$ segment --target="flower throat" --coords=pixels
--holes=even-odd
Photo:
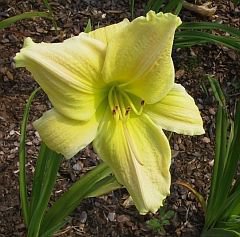
[[[108,96],[108,101],[113,117],[117,120],[127,120],[132,112],[136,115],[141,115],[145,102],[144,100],[140,98],[130,94],[117,86],[113,86],[109,91]]]

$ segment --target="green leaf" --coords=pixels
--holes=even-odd
[[[62,236],[60,235],[62,234],[58,235],[57,231],[61,229],[59,228],[62,228],[68,221],[68,219],[63,220],[62,222],[60,222],[51,228],[47,230],[44,234],[39,235],[39,237],[47,237],[58,236]]]
[[[108,193],[117,189],[122,188],[122,185],[118,183],[115,177],[116,176],[109,176],[105,178],[96,183],[92,189],[88,192],[88,197],[97,197]]]
[[[234,4],[236,5],[240,4],[240,0],[233,0]]]
[[[225,99],[222,98],[223,94],[218,83],[212,79],[213,80],[212,87],[218,87],[213,90],[219,103],[219,107],[217,115],[216,126],[216,150],[210,195],[208,200],[206,220],[205,223],[204,230],[215,227],[228,228],[233,231],[240,231],[238,222],[234,222],[232,218],[240,215],[240,184],[238,183],[232,189],[232,184],[237,171],[237,166],[240,159],[240,139],[239,141],[240,133],[240,102],[237,103],[235,114],[234,123],[230,122],[227,115],[227,111],[225,107]],[[231,124],[231,129],[229,134],[228,130],[228,125]],[[222,96],[218,95],[222,93]]]
[[[237,171],[237,166],[238,162],[240,159],[240,111],[240,101],[238,101],[236,108],[234,122],[234,133],[229,150],[228,157],[223,175],[225,178],[223,181],[223,185],[231,185],[235,175]],[[236,215],[240,215],[240,188],[237,188],[235,192],[230,195],[222,218],[229,218],[229,216]]]
[[[21,206],[25,224],[27,227],[29,223],[29,212],[30,212],[28,199],[27,196],[27,191],[26,172],[25,168],[26,162],[26,146],[25,148],[26,140],[26,131],[29,114],[30,110],[31,104],[35,96],[40,89],[39,87],[38,89],[34,90],[32,94],[30,96],[24,110],[23,120],[22,121],[20,131],[20,137],[19,158],[19,171],[20,169],[19,176],[19,186],[20,192]]]
[[[211,183],[210,193],[207,205],[207,210],[205,226],[209,227],[212,224],[217,221],[218,212],[221,210],[222,205],[224,205],[230,187],[222,184],[224,178],[223,173],[226,156],[226,147],[227,143],[226,142],[227,124],[228,120],[227,119],[227,115],[225,109],[219,105],[217,113],[216,124],[216,137],[215,154],[213,171]]]
[[[135,11],[135,0],[129,0],[129,2],[131,14],[132,19],[134,19]]]
[[[208,79],[210,84],[215,98],[219,104],[220,106],[225,107],[226,105],[226,101],[225,96],[220,86],[219,82],[215,79],[214,80],[213,76],[208,75]]]
[[[205,32],[185,30],[183,31],[176,32],[174,42],[174,47],[176,48],[189,47],[195,45],[203,44],[208,43],[221,44],[233,49],[240,50],[240,39],[228,36],[220,36]]]
[[[171,2],[170,0],[163,9],[163,12],[170,12],[174,14],[178,15],[178,14],[181,10],[182,8],[183,0],[171,0]]]
[[[180,11],[181,12],[183,5],[183,0],[181,0],[175,9],[173,13],[173,14],[178,15],[179,15]]]
[[[216,227],[222,228],[235,231],[240,232],[240,215],[231,215],[226,221],[222,221],[218,222]]]
[[[240,237],[240,234],[235,231],[228,230],[221,228],[214,228],[212,229],[211,229],[207,231],[202,233],[201,236],[202,237]]]
[[[169,225],[170,224],[169,220],[165,219],[166,220],[162,220],[162,225]]]
[[[206,203],[203,196],[193,188],[192,188],[190,184],[183,181],[178,181],[180,180],[176,181],[176,184],[178,184],[190,190],[199,202],[200,203],[202,208],[203,208],[204,213],[206,213]]]
[[[147,223],[148,227],[153,230],[156,231],[161,231],[163,229],[163,225],[161,221],[160,220],[156,218],[153,218],[147,221]]]
[[[84,29],[85,34],[86,33],[90,33],[88,32],[92,31],[92,27],[91,20],[89,17],[86,27]]]
[[[32,237],[39,236],[39,232],[43,217],[46,211],[51,194],[56,181],[58,169],[62,160],[62,155],[58,154],[47,147],[44,153],[44,159],[46,159],[46,163],[44,173],[42,178],[41,191],[40,196],[37,201],[36,203],[36,207],[31,218],[28,230],[28,237]]]
[[[34,213],[37,207],[42,190],[43,186],[43,182],[45,174],[46,164],[47,166],[47,160],[46,158],[48,149],[46,145],[43,143],[41,143],[41,145],[38,157],[35,168],[33,180],[32,189],[31,199],[30,208],[30,215],[31,217]]]
[[[180,25],[178,29],[183,30],[193,30],[191,31],[198,30],[220,30],[224,32],[228,32],[230,34],[234,36],[240,37],[240,33],[239,29],[225,25],[225,24],[216,23],[212,22],[184,22],[186,23],[182,23],[182,25]]]
[[[49,14],[51,13],[43,12],[39,12],[35,11],[37,12],[27,12],[11,17],[8,18],[4,20],[0,21],[0,29],[3,29],[10,26],[11,25],[20,20],[32,18],[37,17],[43,17],[51,19],[53,17]]]
[[[231,184],[225,182],[226,178],[223,174],[227,160],[228,162],[227,151],[227,133],[229,126],[229,121],[226,108],[225,107],[226,102],[225,101],[225,97],[217,80],[211,77],[208,77],[214,95],[219,104],[216,119],[216,137],[215,154],[213,171],[211,183],[210,194],[208,200],[207,206],[207,210],[205,224],[205,228],[208,228],[215,223],[218,219],[219,214],[223,210],[222,207],[226,201],[228,193],[231,188]],[[234,174],[234,170],[230,171],[229,169],[228,173],[232,172]]]
[[[99,187],[99,181],[102,180],[111,174],[110,168],[104,163],[102,163],[82,177],[78,181],[74,183],[70,189],[63,194],[53,205],[48,211],[44,217],[41,228],[40,232],[40,236],[46,236],[46,233],[48,233],[48,230],[52,229],[58,224],[63,222],[66,217],[77,207],[84,198],[89,196],[93,191],[95,187]]]
[[[52,20],[55,30],[57,31],[58,28],[57,25],[53,12],[51,6],[48,1],[49,0],[43,0],[44,5],[45,5],[48,10]]]
[[[174,216],[175,212],[171,210],[169,210],[165,213],[164,218],[165,219],[170,219]]]
[[[146,13],[151,10],[156,11],[154,12],[159,12],[164,2],[164,0],[149,0],[147,3],[146,7],[145,8],[145,13]]]

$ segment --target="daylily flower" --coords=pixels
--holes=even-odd
[[[109,165],[118,181],[126,187],[140,213],[156,212],[169,192],[170,188],[170,174],[171,152],[168,141],[162,129],[189,135],[196,135],[204,133],[202,120],[199,111],[192,98],[181,85],[174,83],[174,68],[171,56],[172,47],[175,30],[181,23],[180,18],[171,14],[155,13],[151,10],[146,17],[139,17],[131,22],[124,20],[119,23],[98,29],[87,34],[82,32],[79,36],[68,39],[61,43],[44,43],[36,44],[29,38],[25,39],[24,47],[15,58],[17,67],[26,67],[48,96],[54,108],[44,113],[42,117],[33,123],[39,133],[42,140],[52,149],[70,158],[93,141],[94,148],[101,159]]]

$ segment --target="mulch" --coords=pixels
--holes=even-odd
[[[125,206],[128,195],[126,190],[122,189],[98,198],[90,198],[82,202],[74,212],[65,226],[54,236],[144,236],[199,237],[204,223],[204,216],[201,206],[190,192],[176,184],[176,180],[182,180],[190,184],[206,198],[209,191],[214,154],[215,122],[216,106],[209,87],[206,83],[206,75],[213,75],[221,84],[227,96],[229,109],[233,108],[235,99],[240,97],[240,54],[223,46],[207,45],[178,50],[174,51],[173,55],[176,71],[176,81],[182,84],[194,98],[203,118],[206,133],[201,136],[184,136],[173,134],[170,140],[173,155],[171,168],[172,178],[171,194],[166,201],[166,208],[174,211],[174,216],[170,221],[170,225],[165,226],[166,233],[162,235],[150,229],[146,223],[153,218],[160,218],[159,213],[140,216],[134,206]],[[24,38],[30,36],[37,42],[59,42],[74,35],[78,35],[84,28],[90,18],[94,26],[103,26],[120,21],[125,18],[131,18],[128,0],[81,1],[73,0],[53,0],[51,4],[59,29],[56,33],[51,21],[40,18],[18,22],[10,27],[0,31],[0,188],[0,237],[27,236],[20,211],[18,180],[19,171],[18,154],[20,127],[24,106],[30,94],[37,86],[30,74],[23,69],[15,69],[13,58],[22,46]],[[70,160],[63,162],[52,198],[53,201],[60,195],[75,181],[100,161],[90,145]],[[40,142],[39,137],[30,123],[38,118],[51,106],[45,94],[40,93],[34,101],[31,111],[27,134],[27,153],[28,157],[27,168],[30,184]],[[187,11],[183,11],[181,16],[184,21],[216,20],[239,28],[240,24],[240,7],[235,7],[230,1],[221,0],[213,2],[217,7],[216,15],[210,20]],[[47,10],[41,1],[15,1],[0,0],[0,20],[29,10]],[[145,1],[138,0],[136,4],[135,16],[143,15]],[[29,185],[29,193],[31,190],[31,185]]]

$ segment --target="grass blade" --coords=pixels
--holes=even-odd
[[[20,20],[32,18],[37,17],[44,17],[50,19],[52,18],[50,14],[46,12],[26,12],[12,17],[10,17],[4,20],[0,21],[0,29],[2,29],[8,27],[16,22]]]
[[[26,140],[26,129],[30,110],[31,104],[35,96],[40,89],[39,87],[38,89],[34,90],[32,94],[30,96],[24,110],[23,120],[22,121],[20,131],[21,135],[20,136],[19,158],[19,171],[20,169],[19,176],[19,185],[20,193],[21,205],[24,221],[26,226],[28,226],[29,222],[29,204],[27,196],[27,191],[26,172],[25,166],[26,162],[26,146],[25,148]]]

